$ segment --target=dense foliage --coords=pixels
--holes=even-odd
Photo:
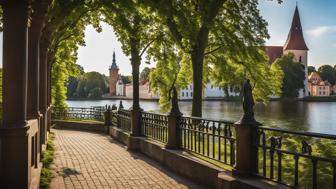
[[[336,82],[336,71],[335,67],[333,67],[329,65],[324,65],[318,68],[318,72],[322,80],[327,80],[330,84],[334,85]]]
[[[65,104],[67,89],[65,83],[68,82],[69,76],[76,76],[81,72],[76,65],[78,48],[85,45],[84,37],[85,27],[90,24],[94,26],[99,31],[101,30],[99,24],[99,12],[96,11],[101,6],[93,1],[68,1],[58,0],[56,1],[52,1],[47,15],[48,19],[43,29],[41,40],[41,47],[40,52],[41,60],[46,60],[45,64],[48,64],[48,69],[52,69],[51,73],[52,83],[52,102],[54,106],[63,107],[67,105]]]
[[[118,38],[122,45],[123,52],[130,57],[132,68],[133,97],[133,102],[132,109],[140,109],[139,98],[139,69],[141,62],[142,57],[145,52],[152,42],[157,39],[160,34],[160,28],[157,28],[155,23],[151,16],[147,13],[149,12],[147,7],[143,7],[139,5],[138,1],[134,0],[118,1],[113,1],[106,0],[102,1],[104,5],[101,11],[104,17],[104,21],[110,24],[114,29]]]
[[[81,74],[80,76],[76,77],[71,77],[68,83],[68,90],[67,97],[70,98],[89,98],[93,99],[102,97],[102,95],[108,92],[108,83],[105,76],[97,72],[89,72],[87,73]]]
[[[200,1],[196,0],[187,1],[143,0],[144,4],[150,7],[154,14],[158,16],[157,19],[162,26],[161,30],[165,35],[165,42],[161,42],[151,53],[157,63],[156,69],[156,74],[152,74],[152,86],[160,91],[161,98],[167,98],[167,94],[171,94],[165,89],[170,89],[172,84],[184,83],[182,84],[193,83],[193,93],[192,116],[202,116],[202,95],[204,86],[210,78],[217,79],[216,84],[229,83],[228,79],[225,81],[221,75],[236,73],[240,73],[240,77],[231,84],[241,84],[242,77],[251,79],[258,99],[264,99],[273,94],[279,92],[280,84],[274,80],[269,80],[273,71],[268,67],[264,58],[264,54],[256,47],[264,45],[264,40],[268,38],[267,28],[267,24],[262,18],[257,7],[258,1],[256,0],[249,1],[245,0],[241,1],[223,0]],[[159,60],[165,56],[170,57],[165,60]],[[171,70],[173,73],[166,73]],[[185,77],[178,77],[179,74]]]
[[[316,72],[316,68],[313,66],[308,66],[308,75],[313,72]]]
[[[149,77],[150,71],[151,69],[147,67],[146,67],[141,71],[140,76],[140,81],[149,81]]]
[[[293,58],[294,58],[294,54],[286,54],[276,60],[273,64],[275,66],[280,66],[284,73],[283,81],[282,86],[282,92],[281,96],[284,97],[289,97],[294,98],[298,96],[298,93],[300,89],[304,88],[304,83],[305,77],[304,66],[299,62],[295,62]]]

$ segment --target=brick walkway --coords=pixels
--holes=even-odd
[[[201,188],[201,187],[184,178],[180,177],[161,166],[157,163],[141,154],[127,151],[124,146],[116,142],[107,135],[86,132],[65,130],[54,130],[56,135],[55,142],[56,151],[55,155],[54,164],[57,176],[52,180],[51,187],[55,189],[70,188],[158,188]]]

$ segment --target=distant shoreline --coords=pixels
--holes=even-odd
[[[306,97],[302,99],[294,98],[271,98],[270,101],[294,101],[313,102],[336,102],[336,96],[329,96],[325,97]],[[77,101],[96,100],[132,100],[132,98],[125,97],[121,96],[111,96],[111,97],[91,98],[70,98],[66,100],[70,100]],[[240,97],[230,97],[228,98],[207,98],[202,100],[205,101],[218,101],[237,102],[242,101],[242,98]],[[145,101],[159,101],[159,99],[146,99],[140,98],[140,100]],[[179,99],[179,101],[192,101],[192,99]]]

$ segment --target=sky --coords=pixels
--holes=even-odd
[[[274,0],[259,0],[260,15],[268,22],[268,30],[271,38],[266,41],[266,45],[278,45],[282,46],[285,42],[289,31],[296,4],[298,4],[305,40],[309,49],[308,58],[308,65],[318,67],[325,64],[336,65],[336,0],[283,0],[283,4],[279,4]],[[86,29],[85,35],[86,46],[79,48],[77,63],[83,66],[85,71],[97,71],[108,76],[108,69],[112,62],[112,52],[116,51],[116,60],[120,69],[119,73],[130,76],[131,72],[130,58],[123,54],[120,43],[114,33],[113,29],[108,24],[102,23],[103,32],[97,33],[90,25]],[[152,67],[156,65],[145,64],[143,60],[140,70],[146,67]],[[0,62],[2,66],[2,46],[0,52]],[[0,34],[0,43],[2,43],[2,34]]]

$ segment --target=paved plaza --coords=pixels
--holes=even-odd
[[[76,188],[164,188],[203,188],[189,180],[175,174],[163,167],[158,163],[139,153],[126,151],[125,146],[113,140],[110,136],[102,134],[79,131],[65,130],[53,130],[55,133],[55,150],[54,167],[56,175],[51,184],[51,189]]]

